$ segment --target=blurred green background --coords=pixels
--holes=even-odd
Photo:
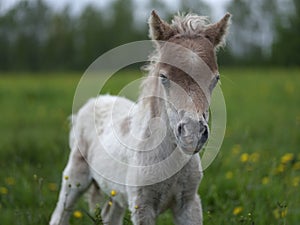
[[[150,0],[146,1],[120,0],[109,1],[102,5],[87,5],[75,11],[72,2],[62,7],[56,7],[56,1],[16,1],[8,7],[4,7],[8,3],[0,0],[0,176],[0,225],[18,224],[22,225],[47,224],[56,202],[61,178],[61,173],[66,163],[69,152],[68,141],[69,123],[68,118],[72,111],[72,102],[76,87],[84,71],[101,54],[115,47],[131,41],[147,39],[147,18],[153,8],[168,21],[176,11],[191,11],[209,16],[216,22],[226,10],[234,14],[226,48],[220,50],[218,55],[223,93],[225,97],[227,110],[227,125],[225,138],[220,153],[210,167],[205,170],[205,175],[199,190],[202,199],[205,224],[275,224],[298,224],[300,216],[299,192],[300,180],[300,48],[300,2],[295,0],[265,0],[259,1],[231,0],[210,3],[199,1],[168,1]],[[143,76],[136,64],[113,75],[101,92],[116,94],[128,83]],[[82,199],[77,205],[70,224],[94,224],[93,220],[87,215],[88,207]],[[171,215],[167,212],[159,218],[159,225],[172,225]]]

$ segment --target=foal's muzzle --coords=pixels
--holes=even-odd
[[[198,153],[206,142],[208,138],[209,134],[209,128],[206,121],[202,119],[198,121],[190,117],[183,117],[177,125],[177,128],[175,132],[178,142],[179,145],[183,151],[189,154],[194,154]]]
[[[194,152],[194,154],[198,153],[202,148],[203,146],[206,142],[208,138],[209,134],[209,128],[207,124],[205,124],[201,121],[199,122],[200,124],[200,134],[201,136],[199,140],[198,141],[196,149]]]

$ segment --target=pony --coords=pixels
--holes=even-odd
[[[67,225],[75,203],[82,194],[87,192],[89,206],[91,210],[95,209],[96,205],[101,203],[101,216],[103,224],[122,225],[126,209],[131,212],[131,220],[134,225],[154,225],[157,217],[166,210],[170,209],[173,215],[174,225],[199,225],[203,224],[201,201],[197,191],[203,175],[199,153],[209,137],[209,129],[208,122],[210,98],[213,90],[220,78],[216,57],[216,50],[224,44],[231,16],[228,12],[220,21],[211,24],[207,18],[195,14],[175,15],[171,23],[166,22],[160,18],[156,12],[152,11],[149,20],[149,35],[155,44],[155,51],[150,58],[150,62],[146,69],[148,73],[141,86],[141,92],[137,102],[135,103],[123,97],[107,95],[101,95],[88,101],[72,118],[72,126],[70,134],[70,155],[62,176],[62,182],[58,201],[50,221],[50,225]]]

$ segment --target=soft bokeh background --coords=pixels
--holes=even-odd
[[[77,83],[88,66],[101,54],[119,45],[133,41],[148,39],[147,20],[152,9],[156,9],[161,17],[169,21],[174,13],[178,11],[199,13],[210,17],[214,23],[228,10],[233,16],[226,47],[220,50],[218,54],[223,93],[225,97],[227,110],[227,124],[226,135],[219,155],[207,170],[199,191],[202,198],[205,224],[297,224],[300,217],[299,189],[300,185],[300,31],[300,2],[296,0],[263,0],[257,1],[235,0],[210,1],[182,0],[112,0],[87,0],[83,1],[59,0],[0,0],[0,224],[6,225],[15,224],[25,225],[47,224],[56,202],[61,178],[61,172],[67,160],[69,151],[68,144],[69,123],[67,118],[72,112],[72,102]],[[100,92],[118,94],[124,85],[143,76],[138,65],[132,65],[114,75]],[[86,202],[80,200],[71,219],[71,224],[101,224],[93,214],[88,214]],[[159,225],[168,225],[173,223],[168,212],[159,218]]]

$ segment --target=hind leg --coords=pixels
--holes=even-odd
[[[89,210],[92,215],[93,215],[97,206],[97,205],[102,206],[105,202],[105,196],[102,192],[97,183],[93,180],[92,183],[88,189],[86,193],[86,199],[88,203],[89,207]]]
[[[123,218],[125,214],[125,209],[120,206],[117,202],[107,201],[104,205],[101,212],[101,217],[104,225],[122,225],[123,223]]]
[[[101,215],[102,223],[106,225],[122,225],[123,223],[123,218],[125,213],[125,209],[121,207],[118,203],[114,202],[111,200],[106,201],[108,197],[103,193],[95,181],[93,181],[89,188],[87,192],[87,196],[86,196],[88,201],[90,212],[92,215],[96,212],[94,210],[96,209],[97,205],[102,206]]]
[[[72,150],[67,165],[63,173],[62,180],[62,186],[60,192],[58,201],[55,209],[51,217],[50,225],[65,225],[69,224],[69,218],[71,214],[76,201],[83,192],[87,189],[91,182],[91,178],[88,165],[85,159],[82,155],[80,151],[77,149],[73,151]]]

